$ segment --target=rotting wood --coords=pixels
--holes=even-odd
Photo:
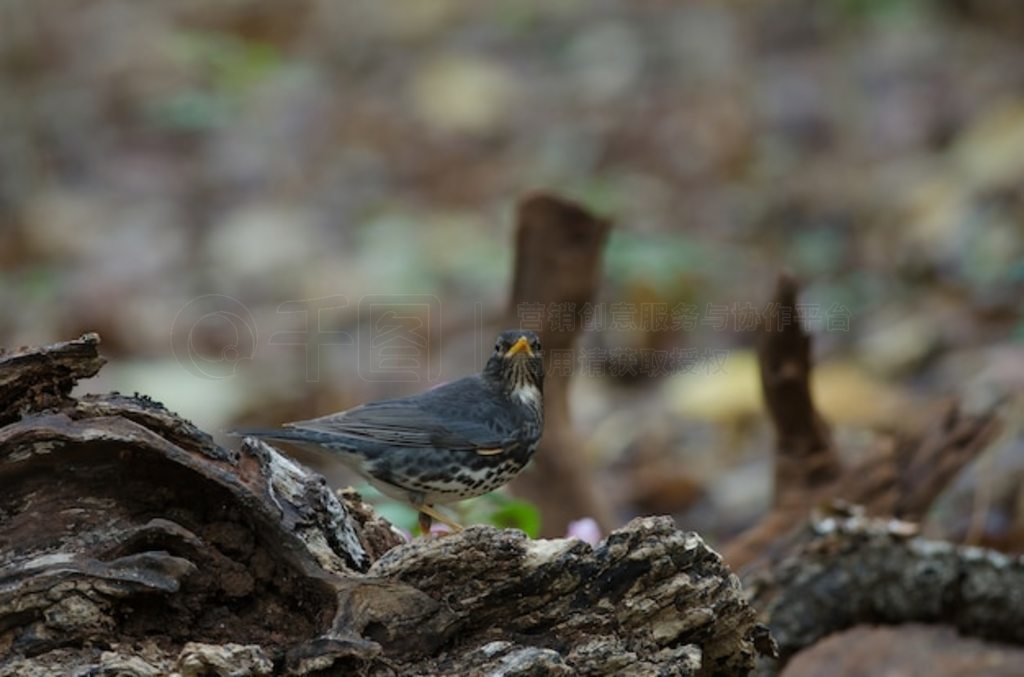
[[[779,645],[780,661],[765,661],[759,668],[759,674],[774,674],[790,657],[832,633],[860,625],[895,625],[903,623],[929,623],[952,627],[964,635],[1014,645],[1024,645],[1024,557],[1010,557],[995,551],[920,538],[915,524],[897,520],[866,517],[861,509],[837,509],[831,514],[821,513],[791,537],[781,556],[763,564],[758,573],[746,577],[747,590]]]

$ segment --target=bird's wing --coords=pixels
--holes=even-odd
[[[330,416],[288,424],[292,427],[362,440],[370,440],[394,446],[413,447],[436,447],[457,450],[475,451],[482,454],[506,448],[513,440],[512,432],[493,428],[484,421],[477,422],[459,415],[460,411],[453,411],[448,415],[426,409],[414,397],[406,400],[395,400],[372,403]]]

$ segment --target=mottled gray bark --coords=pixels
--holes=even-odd
[[[748,592],[779,645],[781,663],[764,663],[760,671],[771,675],[796,652],[812,645],[829,634],[863,624],[933,623],[954,627],[962,634],[1015,645],[1024,645],[1024,559],[987,550],[918,538],[915,525],[897,520],[872,519],[857,513],[818,517],[782,551],[789,553],[778,561],[762,563],[761,573],[746,578]]]
[[[668,518],[637,519],[593,548],[577,540],[533,541],[516,531],[475,526],[458,535],[407,544],[351,492],[336,496],[321,479],[262,443],[246,440],[237,452],[217,446],[210,437],[149,399],[114,394],[73,399],[68,394],[76,378],[93,374],[101,365],[95,336],[63,344],[0,356],[0,504],[0,675],[63,674],[309,674],[315,672],[377,674],[567,673],[614,674],[741,674],[753,666],[756,652],[770,643],[735,578],[698,536],[678,531]]]

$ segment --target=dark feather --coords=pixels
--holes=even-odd
[[[513,407],[495,407],[495,390],[477,376],[473,376],[409,397],[366,404],[341,413],[289,424],[277,434],[268,435],[281,439],[313,441],[327,439],[339,446],[351,445],[361,447],[369,442],[395,447],[428,448],[444,448],[452,451],[505,448],[516,442],[521,433],[523,420]]]

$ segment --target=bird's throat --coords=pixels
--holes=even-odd
[[[530,407],[535,410],[540,411],[542,406],[541,401],[541,392],[533,383],[522,383],[516,385],[511,392],[512,399],[520,402],[525,405]]]

